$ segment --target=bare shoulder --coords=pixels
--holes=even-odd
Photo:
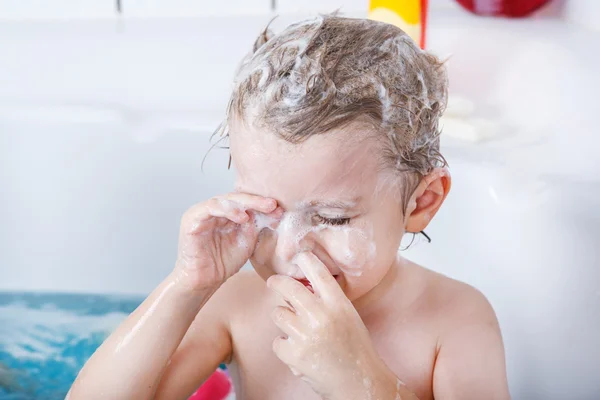
[[[421,298],[426,307],[432,325],[437,337],[433,387],[435,398],[456,399],[509,399],[505,362],[504,349],[499,325],[494,311],[490,303],[480,291],[467,284],[418,266],[412,265],[413,272],[423,284]]]
[[[422,297],[427,304],[436,320],[440,322],[442,333],[448,333],[458,327],[474,324],[487,324],[497,329],[498,325],[495,313],[489,301],[479,290],[468,284],[417,265],[413,263],[410,267],[422,283]]]

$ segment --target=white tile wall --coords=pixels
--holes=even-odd
[[[596,0],[572,0],[568,1],[565,1],[564,10],[564,14],[567,20],[586,26],[588,28],[600,31],[600,1]],[[598,45],[600,48],[600,43]]]
[[[38,21],[32,22],[12,21],[0,24],[0,105],[9,104],[16,106],[24,102],[28,104],[86,104],[95,107],[147,107],[155,109],[198,110],[222,110],[226,104],[237,64],[250,49],[255,38],[271,18],[266,15],[250,17],[218,17],[170,19],[126,18],[117,22],[106,20],[85,20],[66,23],[59,21]]]
[[[65,18],[88,17],[106,17],[115,15],[115,0],[0,0],[0,19],[41,18]]]
[[[122,0],[122,10],[125,15],[130,16],[186,16],[214,14],[250,14],[252,15],[270,13],[272,5],[271,0],[229,0],[223,1],[215,0],[211,1],[207,0]]]
[[[277,7],[277,11],[283,14],[292,13],[313,13],[317,12],[322,13],[332,12],[338,9],[345,15],[349,14],[355,16],[366,15],[369,8],[370,0],[301,0],[276,0]],[[453,0],[429,0],[429,8],[433,10],[445,9],[449,8],[454,9],[461,7]]]
[[[227,0],[223,1],[193,0],[121,0],[121,9],[126,16],[189,16],[227,14],[248,15],[271,14],[275,5],[275,13],[280,15],[326,13],[339,9],[343,14],[351,16],[366,16],[370,0]],[[117,0],[0,0],[0,19],[47,18],[109,17],[115,15]],[[545,8],[551,10],[551,15],[560,15],[571,21],[597,30],[600,29],[600,1],[592,0],[555,0],[552,6]],[[454,0],[429,0],[430,10],[449,9],[460,8]]]
[[[338,9],[344,14],[349,13],[353,14],[358,12],[366,14],[368,10],[369,0],[304,0],[300,1],[296,0],[276,0],[277,8],[277,12],[284,13],[293,13],[298,12],[302,13],[307,12],[312,12],[327,13],[332,12]]]

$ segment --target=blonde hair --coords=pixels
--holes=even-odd
[[[443,63],[434,56],[420,49],[407,34],[395,26],[370,20],[345,18],[332,14],[294,24],[275,36],[267,27],[255,42],[253,50],[242,62],[237,73],[225,120],[217,132],[224,136],[229,134],[229,123],[236,118],[271,132],[292,143],[299,143],[312,136],[344,127],[353,122],[368,123],[384,143],[382,156],[386,162],[399,172],[411,172],[418,176],[427,175],[433,168],[447,164],[439,150],[439,119],[445,108],[447,100],[447,76]]]

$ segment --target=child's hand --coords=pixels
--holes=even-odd
[[[230,277],[239,271],[252,254],[256,245],[259,232],[254,223],[255,212],[263,213],[278,219],[281,213],[275,200],[253,195],[241,193],[231,193],[226,195],[213,198],[190,208],[184,215],[181,223],[176,271],[180,272],[185,283],[195,290],[208,289],[214,289],[218,287]]]
[[[269,278],[267,283],[270,288],[281,295],[288,306],[278,306],[273,310],[272,317],[275,323],[288,337],[277,337],[273,343],[273,349],[278,358],[290,367],[293,373],[309,383],[314,390],[325,399],[349,398],[368,398],[376,390],[373,386],[378,373],[386,368],[373,346],[367,330],[357,312],[323,262],[312,253],[300,253],[295,260],[310,282],[315,291],[314,295],[302,284],[291,277],[276,275]]]

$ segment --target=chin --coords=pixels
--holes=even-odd
[[[364,274],[360,276],[349,276],[344,279],[342,288],[343,288],[346,295],[350,301],[354,301],[364,296],[370,292],[378,286],[380,282],[384,279],[385,275],[381,276],[372,274]]]
[[[343,288],[344,293],[348,299],[352,302],[362,297],[370,291],[371,290],[363,287],[349,287],[347,286]]]

